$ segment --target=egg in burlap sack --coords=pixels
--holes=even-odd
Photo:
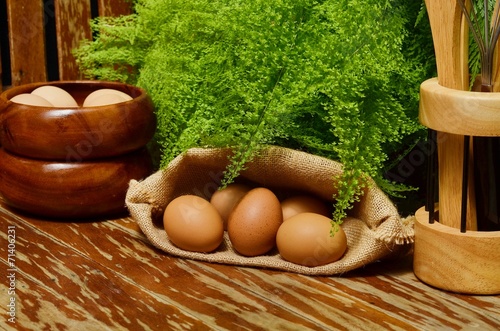
[[[168,203],[180,195],[193,194],[209,199],[218,188],[231,154],[230,149],[217,149],[193,148],[181,154],[166,167],[142,181],[131,180],[125,203],[131,215],[152,245],[165,252],[177,257],[209,262],[243,266],[268,268],[310,275],[334,275],[346,272],[385,258],[401,256],[410,251],[413,241],[413,217],[401,218],[397,209],[387,196],[374,184],[365,190],[364,194],[349,212],[342,225],[347,237],[347,250],[341,259],[329,264],[315,267],[308,267],[292,263],[282,259],[276,249],[264,255],[253,257],[246,257],[239,254],[234,250],[226,232],[222,244],[212,253],[202,253],[186,251],[178,248],[171,243],[163,227],[162,214]],[[241,173],[237,180],[270,189],[282,196],[296,192],[307,193],[333,203],[332,197],[335,192],[334,180],[342,171],[342,164],[331,160],[292,149],[271,146],[260,151]]]

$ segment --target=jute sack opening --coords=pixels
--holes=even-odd
[[[263,256],[253,257],[244,257],[234,251],[225,232],[223,244],[213,253],[200,253],[181,250],[172,244],[163,228],[162,219],[163,212],[168,203],[180,195],[193,194],[201,196],[207,199],[216,191],[228,162],[228,157],[231,152],[227,149],[211,149],[195,148],[189,150],[176,158],[164,169],[157,172],[142,181],[131,180],[126,197],[126,204],[132,216],[152,245],[174,256],[208,262],[276,269],[310,275],[333,275],[343,273],[384,258],[399,256],[409,248],[413,241],[413,218],[402,219],[394,205],[379,188],[374,185],[367,189],[360,202],[355,205],[342,225],[348,240],[348,249],[341,259],[328,265],[313,267],[307,267],[288,262],[282,259],[276,249]],[[332,196],[335,192],[333,178],[342,172],[340,163],[295,150],[278,147],[269,147],[260,152],[241,174],[237,181],[247,182],[273,190],[280,198],[297,192],[312,194],[327,201],[333,201]]]

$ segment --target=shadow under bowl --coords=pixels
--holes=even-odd
[[[141,88],[121,83],[98,81],[56,81],[54,82],[34,83],[11,88],[0,94],[0,143],[5,150],[15,154],[31,158],[50,160],[63,160],[68,162],[81,161],[121,155],[135,150],[147,144],[153,137],[156,127],[156,120],[153,104],[148,94]],[[71,94],[78,103],[79,107],[46,107],[21,104],[10,101],[12,97],[24,93],[31,93],[34,89],[46,85],[55,86],[61,88]],[[107,105],[91,107],[82,107],[84,99],[92,92],[99,89],[114,89],[129,94],[133,99],[129,101]]]

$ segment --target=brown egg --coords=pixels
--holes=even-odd
[[[276,245],[276,234],[282,222],[282,214],[280,202],[273,192],[265,188],[256,188],[249,191],[236,206],[229,217],[228,224],[228,235],[235,250],[242,255],[247,256],[255,256],[264,254],[271,250]]]
[[[23,93],[15,96],[10,99],[10,101],[20,104],[22,104],[36,106],[53,107],[53,105],[47,100],[42,97],[28,93]]]
[[[89,102],[89,100],[85,100],[83,106],[86,107],[92,107],[101,106],[120,103],[122,102],[129,101],[120,95],[116,94],[103,94],[91,99]]]
[[[90,93],[85,99],[83,103],[83,107],[101,105],[108,100],[107,103],[111,100],[115,100],[118,102],[112,102],[115,103],[132,100],[133,98],[129,95],[119,90],[113,89],[103,88],[105,89],[99,89]],[[103,97],[105,95],[113,95],[116,97]]]
[[[306,195],[298,195],[286,199],[281,202],[281,205],[283,213],[283,219],[284,221],[300,213],[309,212],[319,214],[327,217],[331,216],[330,208],[324,201],[318,198],[312,196]]]
[[[233,209],[245,194],[249,192],[251,188],[248,185],[232,183],[234,184],[230,184],[223,189],[217,191],[211,196],[210,202],[218,211],[222,218],[224,223],[224,229],[227,229],[227,223],[229,216]]]
[[[42,97],[50,102],[53,106],[58,107],[78,107],[77,103],[71,94],[59,87],[47,85],[45,85],[37,88],[30,93],[36,95]]]
[[[210,252],[216,249],[222,242],[224,233],[222,219],[216,209],[206,200],[200,197],[193,195],[185,195],[176,198],[169,203],[164,212],[163,221],[165,230],[171,242],[178,247],[185,250],[199,252]]]
[[[280,226],[276,239],[278,250],[283,259],[301,265],[312,267],[323,265],[334,262],[341,258],[347,248],[347,238],[341,226],[332,238],[330,233],[331,229],[331,219],[322,215],[311,213],[301,213],[290,218]]]

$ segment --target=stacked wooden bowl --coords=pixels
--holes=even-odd
[[[0,193],[7,204],[17,209],[40,216],[60,218],[91,218],[111,215],[125,212],[125,196],[130,180],[146,178],[153,170],[152,160],[146,146],[154,135],[156,124],[152,101],[145,91],[137,87],[119,83],[92,81],[61,81],[23,85],[6,90],[0,96]],[[32,106],[11,101],[15,96],[31,92],[41,86],[46,85],[58,87],[68,92],[77,101],[78,107]],[[102,89],[111,89],[123,92],[131,96],[130,100],[113,104],[82,107],[83,102],[90,93]]]

